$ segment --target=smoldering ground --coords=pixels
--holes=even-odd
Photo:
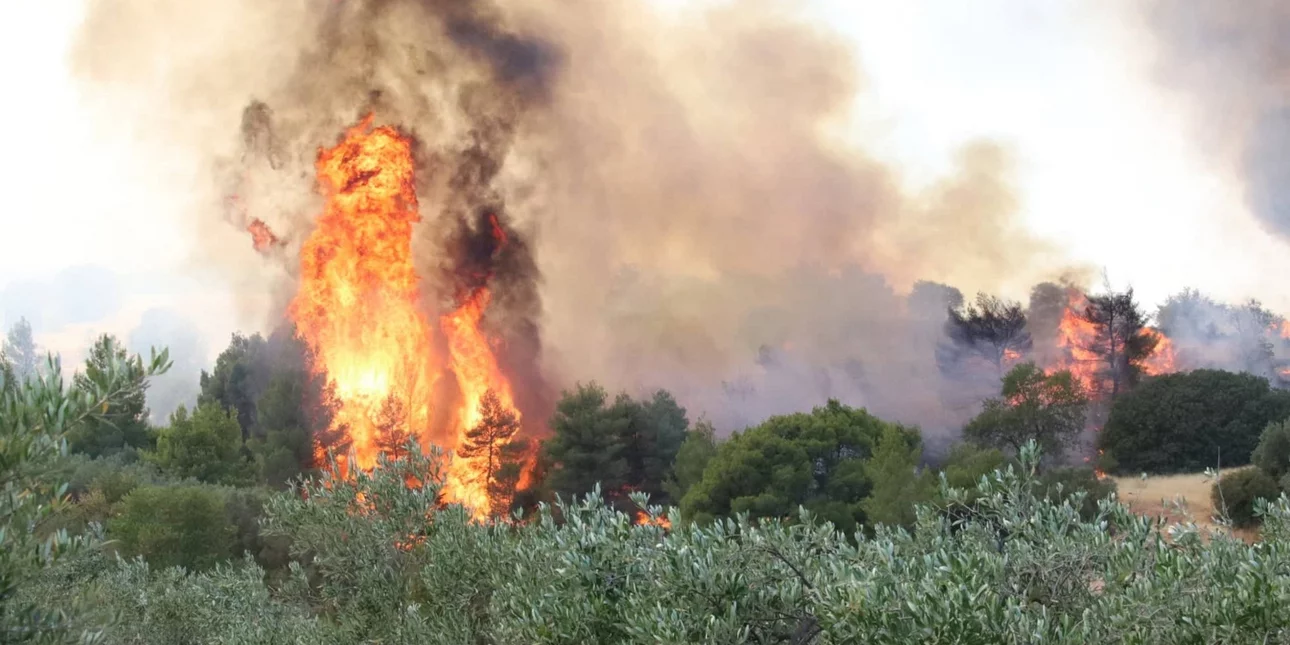
[[[959,151],[953,172],[928,188],[911,189],[900,171],[843,138],[855,102],[867,100],[861,64],[844,40],[802,17],[789,2],[743,0],[662,13],[646,0],[512,0],[457,2],[423,0],[255,1],[200,2],[120,0],[92,4],[73,61],[89,92],[105,99],[105,117],[168,144],[157,164],[180,158],[203,169],[189,221],[204,253],[193,261],[221,267],[249,299],[291,293],[294,256],[321,207],[312,176],[315,153],[367,111],[413,135],[419,146],[418,192],[423,218],[415,244],[427,284],[438,294],[448,239],[480,209],[494,209],[525,242],[531,261],[513,287],[534,297],[498,298],[488,318],[501,329],[527,328],[545,380],[563,387],[592,378],[612,388],[668,387],[697,415],[704,414],[728,429],[773,413],[809,408],[831,396],[934,431],[954,425],[962,413],[943,401],[956,386],[934,368],[940,325],[926,322],[908,295],[920,278],[1023,297],[1029,285],[1066,267],[1061,251],[1029,234],[1017,221],[1012,156],[1004,144],[976,140]],[[244,229],[252,213],[286,243],[267,260],[254,253]],[[230,193],[245,198],[247,213],[228,207]]]

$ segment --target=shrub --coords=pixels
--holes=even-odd
[[[170,424],[158,432],[156,452],[148,456],[162,471],[176,478],[194,478],[202,482],[233,484],[250,482],[253,466],[244,456],[241,429],[233,413],[212,404],[204,404],[190,412],[181,405],[171,416]]]
[[[1215,370],[1197,370],[1192,372],[1166,375],[1150,379],[1115,400],[1104,428],[1098,435],[1099,446],[1118,461],[1119,472],[1140,473],[1194,472],[1218,465],[1224,467],[1248,464],[1262,432],[1270,424],[1290,417],[1290,392],[1272,390],[1265,379],[1248,374],[1238,374]]]
[[[118,541],[119,548],[127,557],[142,556],[155,567],[178,566],[196,570],[207,569],[233,555],[237,534],[236,527],[227,519],[224,493],[218,487],[198,484],[178,484],[166,486],[143,486],[132,491],[120,502],[118,514],[108,522],[109,536]]]
[[[942,471],[949,486],[953,488],[974,489],[980,479],[1000,468],[1008,461],[1002,450],[983,448],[964,441],[954,446],[942,467]]]
[[[1277,423],[1271,423],[1264,429],[1258,445],[1252,454],[1251,462],[1274,478],[1280,478],[1290,470],[1290,420]]]
[[[401,462],[347,479],[308,482],[304,494],[277,493],[268,504],[266,526],[293,538],[297,553],[313,557],[309,577],[297,567],[269,592],[260,569],[246,563],[198,573],[150,568],[139,562],[68,572],[40,589],[58,599],[79,592],[124,619],[109,627],[108,642],[141,645],[183,643],[493,643],[502,644],[635,643],[1025,643],[1282,643],[1290,632],[1290,576],[1276,575],[1290,541],[1290,499],[1268,503],[1262,545],[1250,545],[1221,532],[1206,539],[1193,527],[1178,527],[1171,535],[1120,505],[1103,504],[1092,522],[1044,497],[1033,473],[1038,455],[1027,447],[1014,464],[981,480],[962,522],[952,527],[928,508],[920,508],[914,531],[879,529],[869,538],[852,541],[816,523],[732,520],[684,525],[672,511],[673,529],[638,524],[594,497],[561,507],[561,522],[545,507],[534,521],[516,526],[475,522],[459,508],[438,503],[442,464],[413,451]],[[944,490],[946,500],[962,500],[966,490]],[[411,476],[429,486],[409,488]]]
[[[747,512],[754,518],[793,519],[802,506],[849,535],[867,518],[862,503],[874,487],[867,463],[885,432],[894,429],[909,451],[922,443],[916,430],[884,422],[863,409],[851,408],[831,399],[826,406],[815,408],[812,412],[773,417],[719,445],[715,456],[708,462],[701,480],[691,487],[680,504],[684,515],[701,522]]]
[[[1069,500],[1074,504],[1076,494],[1084,493],[1082,501],[1075,506],[1083,519],[1090,520],[1097,515],[1099,501],[1108,498],[1118,490],[1115,482],[1109,478],[1099,479],[1093,468],[1081,467],[1056,468],[1043,474],[1039,480],[1043,496],[1054,504],[1060,504]]]
[[[1280,496],[1280,488],[1277,482],[1263,470],[1256,468],[1248,468],[1225,474],[1214,484],[1211,495],[1212,505],[1226,515],[1236,527],[1246,527],[1258,524],[1259,520],[1254,511],[1256,500],[1261,498],[1271,502]]]

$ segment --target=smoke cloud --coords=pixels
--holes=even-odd
[[[1196,135],[1210,154],[1234,167],[1243,181],[1247,205],[1268,231],[1290,240],[1290,150],[1290,42],[1285,36],[1290,30],[1290,5],[1276,0],[1257,0],[1230,3],[1177,0],[1150,0],[1146,16],[1160,53],[1157,71],[1165,86],[1184,92],[1196,105]]]
[[[939,376],[934,354],[946,308],[960,292],[918,280],[1020,294],[1031,284],[1066,268],[1058,250],[1031,236],[1017,221],[1011,152],[998,142],[974,141],[959,152],[953,172],[927,189],[911,189],[899,171],[843,141],[853,104],[866,99],[860,63],[845,42],[776,1],[748,0],[662,13],[645,0],[312,0],[203,2],[119,0],[92,4],[74,59],[77,72],[110,106],[113,123],[126,122],[201,167],[208,181],[193,188],[210,206],[190,217],[207,264],[222,267],[251,298],[289,298],[296,255],[321,207],[313,176],[314,155],[366,112],[409,133],[417,142],[422,220],[414,243],[430,293],[451,293],[460,242],[491,212],[520,241],[523,252],[493,267],[499,289],[487,317],[509,339],[507,364],[540,364],[540,380],[563,386],[593,378],[612,388],[673,390],[690,409],[729,429],[835,398],[935,431],[960,422],[965,413],[944,401],[956,384]],[[257,256],[245,228],[261,219],[283,244]]]

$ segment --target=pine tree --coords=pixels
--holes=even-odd
[[[10,364],[16,378],[21,381],[34,377],[37,373],[38,363],[37,348],[34,341],[31,324],[23,317],[10,330],[3,344],[3,352]]]
[[[69,447],[73,451],[96,457],[115,453],[128,446],[146,448],[150,441],[147,424],[149,413],[146,403],[147,384],[143,362],[138,356],[128,357],[125,347],[114,337],[106,334],[99,337],[91,349],[83,372],[78,372],[73,378],[74,388],[84,393],[90,393],[112,379],[121,379],[133,385],[124,393],[109,399],[99,415],[73,428],[68,434]]]
[[[468,430],[462,446],[457,449],[458,456],[468,459],[480,459],[483,466],[482,478],[491,495],[492,489],[497,486],[498,476],[505,460],[504,449],[520,429],[519,421],[512,411],[504,408],[496,392],[490,389],[485,394],[480,403],[481,420],[474,427]],[[518,482],[519,472],[512,474]]]
[[[1029,352],[1033,346],[1033,339],[1027,328],[1026,314],[1020,303],[1009,301],[982,293],[977,296],[975,303],[949,309],[945,332],[959,355],[974,354],[994,366],[997,374],[1001,376],[1008,361],[1016,359]]]
[[[497,470],[487,488],[490,505],[494,515],[501,517],[508,516],[512,508],[516,492],[529,456],[531,445],[528,440],[513,440],[499,448],[499,462]]]
[[[377,446],[386,456],[392,459],[402,459],[408,455],[407,445],[411,436],[409,418],[406,405],[394,394],[389,394],[383,401],[374,418],[373,423],[377,431]]]
[[[1110,394],[1113,399],[1122,391],[1135,386],[1142,372],[1142,363],[1153,354],[1160,339],[1146,328],[1146,317],[1133,298],[1133,289],[1120,293],[1110,292],[1101,296],[1090,296],[1082,318],[1097,329],[1092,345],[1085,348],[1099,356],[1104,364],[1102,370],[1105,381],[1110,384]]]

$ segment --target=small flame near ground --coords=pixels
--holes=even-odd
[[[374,127],[374,115],[369,115],[345,132],[337,146],[319,151],[315,170],[326,205],[300,252],[300,285],[288,312],[311,353],[312,368],[335,384],[335,410],[331,432],[343,437],[351,456],[341,456],[342,467],[372,468],[382,452],[392,453],[410,437],[425,447],[433,443],[450,449],[458,447],[465,432],[480,420],[479,402],[490,388],[516,414],[510,382],[500,370],[490,342],[480,325],[491,296],[486,286],[464,296],[456,310],[442,317],[438,329],[420,306],[421,281],[414,265],[412,249],[413,228],[420,220],[414,177],[415,166],[411,141],[391,126]],[[444,487],[445,500],[466,505],[478,519],[489,516],[491,509],[481,465],[465,458],[452,460]],[[446,367],[456,379],[460,401],[436,401],[437,382]],[[436,406],[452,405],[449,427],[436,427]],[[447,356],[435,348],[447,345]],[[440,332],[446,343],[436,343]],[[332,446],[319,446],[319,453]]]

